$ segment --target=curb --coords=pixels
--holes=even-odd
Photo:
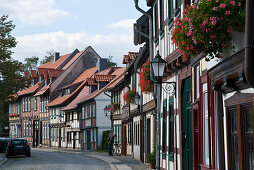
[[[84,155],[91,158],[95,158],[103,161],[107,163],[108,163],[108,164],[112,170],[117,170],[119,169],[115,166],[117,165],[112,164],[111,162],[101,158],[99,158],[95,156],[89,155]]]
[[[0,166],[7,162],[8,160],[9,159],[5,157],[0,163]]]

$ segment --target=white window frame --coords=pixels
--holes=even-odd
[[[209,126],[208,122],[209,123],[208,104],[208,85],[209,84],[205,83],[202,85],[203,89],[203,154],[204,164],[209,165],[210,160],[209,155],[210,154],[209,151]]]

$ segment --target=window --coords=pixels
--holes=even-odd
[[[37,109],[37,97],[35,95],[34,100],[34,111],[38,110]]]
[[[97,129],[95,127],[94,132],[94,142],[97,142]]]
[[[162,158],[165,159],[166,159],[166,149],[167,133],[167,100],[164,100],[163,103],[163,108],[162,123]]]
[[[159,3],[160,7],[160,35],[163,36],[164,34],[164,0],[160,0],[160,5]]]
[[[92,107],[93,106],[89,105],[89,117],[92,117],[92,110],[91,112]]]
[[[173,0],[168,0],[168,21],[169,27],[170,29],[173,24],[173,18],[174,20],[173,11]]]
[[[154,30],[155,42],[156,45],[158,42],[158,5],[156,0],[154,7],[154,24],[153,22],[154,26]]]
[[[95,116],[96,112],[95,103],[93,106],[93,115],[95,118],[96,114]]]
[[[208,90],[207,83],[204,83],[203,86],[203,152],[204,164],[209,165],[209,124],[207,123],[209,123],[208,106],[209,108],[208,103]]]
[[[199,93],[200,90],[200,86],[199,88],[200,82],[200,66],[199,65],[193,68],[196,70],[194,70],[195,74],[194,72],[195,76],[195,79],[194,77],[195,83],[195,99],[198,99],[200,96],[200,91]]]
[[[65,94],[66,96],[70,95],[70,88],[66,88],[68,89],[65,89]]]
[[[23,126],[23,137],[27,136],[26,135],[26,123],[24,121]]]
[[[94,134],[94,129],[91,129],[91,142],[93,142]]]
[[[181,3],[181,0],[176,0],[175,3],[175,15],[177,18],[180,14],[181,8],[180,10],[181,5],[180,7]]]
[[[135,89],[136,89],[136,73],[132,73],[132,90]],[[117,95],[115,91],[114,95],[115,93],[115,100],[116,102],[116,97]]]
[[[84,119],[84,117],[85,107],[82,107],[82,119]]]
[[[83,138],[84,141],[84,145],[86,142],[86,130],[83,130],[84,140]]]
[[[169,100],[169,125],[168,132],[169,136],[168,134],[169,138],[168,147],[169,156],[169,160],[172,161],[174,160],[174,100],[175,99],[171,98]]]
[[[53,109],[54,115],[54,119],[56,119],[56,108]]]

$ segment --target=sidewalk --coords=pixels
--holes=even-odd
[[[148,166],[141,162],[132,158],[131,156],[111,156],[109,157],[107,153],[93,152],[88,152],[90,151],[85,152],[81,150],[74,150],[66,149],[60,148],[62,149],[56,148],[30,148],[33,150],[43,151],[54,152],[62,152],[69,153],[80,154],[86,156],[91,157],[102,160],[108,163],[112,170],[149,170],[149,166]]]
[[[8,159],[5,157],[5,153],[0,153],[0,166],[5,163]]]

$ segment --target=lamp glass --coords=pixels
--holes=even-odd
[[[166,61],[162,59],[160,55],[159,56],[159,52],[157,52],[157,54],[154,59],[153,59],[151,63],[153,71],[155,78],[157,78],[157,79],[162,77],[163,76],[166,64]]]

